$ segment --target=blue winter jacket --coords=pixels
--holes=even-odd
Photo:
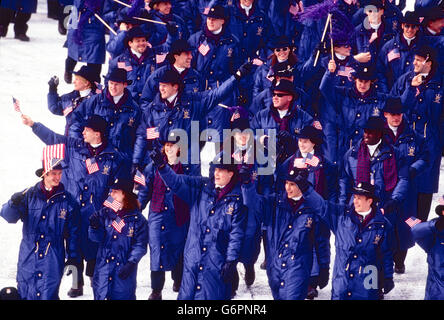
[[[0,7],[9,9],[25,13],[36,13],[37,9],[37,0],[2,0],[0,4]]]

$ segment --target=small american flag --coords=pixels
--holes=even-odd
[[[117,216],[115,220],[112,222],[112,226],[117,232],[121,233],[122,230],[125,225],[124,220]]]
[[[210,50],[210,47],[205,40],[199,47],[198,50],[204,57]]]
[[[86,166],[89,175],[95,172],[99,171],[98,163],[96,162],[95,158],[89,158],[85,160]]]
[[[389,53],[388,51],[387,57],[389,63],[390,62],[395,59],[400,58],[400,53],[398,49],[396,48],[392,49]]]
[[[128,67],[124,61],[121,62],[119,62],[117,63],[118,67],[118,68],[126,70],[127,72],[132,71],[132,67],[130,64]]]
[[[337,74],[339,76],[343,76],[348,78],[351,79],[351,74],[354,70],[353,68],[345,66],[339,66]]]
[[[313,155],[309,154],[308,154],[305,160],[305,163],[310,165],[314,167],[318,166],[318,165],[320,162],[319,158]]]
[[[156,54],[156,63],[158,64],[163,63],[167,55],[166,53],[162,54]]]
[[[73,111],[73,106],[70,106],[68,107],[63,110],[63,114],[65,117]]]
[[[160,134],[159,133],[158,127],[150,127],[152,128],[147,128],[147,139],[150,139],[148,140],[159,138]]]
[[[410,227],[411,228],[416,225],[422,222],[421,220],[412,216],[413,217],[410,217],[406,220],[405,221]]]
[[[56,145],[51,145],[44,147],[43,152],[43,161],[44,171],[47,172],[51,171],[53,167],[54,166],[62,160],[64,159],[65,155],[65,145],[63,144],[54,144]]]
[[[116,200],[110,195],[104,202],[103,205],[111,209],[116,212],[120,210],[121,206],[121,203]]]
[[[254,65],[260,66],[263,65],[264,62],[260,59],[258,58],[254,58],[252,62],[253,66]]]
[[[14,110],[21,113],[20,106],[20,104],[18,100],[13,97],[12,96],[13,102]]]
[[[209,13],[210,7],[206,7],[203,12],[204,16],[205,15]]]
[[[134,181],[137,183],[141,184],[142,186],[146,186],[146,180],[144,175],[138,170],[137,170],[135,175],[134,177]]]

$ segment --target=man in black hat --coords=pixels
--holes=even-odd
[[[145,33],[139,26],[131,28],[126,34],[125,43],[126,48],[122,54],[110,61],[109,66],[110,71],[116,68],[126,69],[127,73],[127,78],[131,80],[132,82],[127,88],[130,92],[135,102],[139,104],[142,93],[142,90],[148,78],[155,69],[156,67],[156,56],[154,51],[150,46],[147,40],[147,37]]]
[[[418,217],[418,179],[427,167],[429,159],[429,153],[424,138],[414,131],[409,127],[407,118],[403,115],[405,111],[399,98],[388,98],[383,111],[386,121],[383,139],[398,149],[400,156],[409,169],[409,183],[407,196],[400,209],[400,213],[397,220],[397,239],[398,241],[396,250],[394,254],[395,270],[396,273],[405,273],[405,266],[404,262],[407,254],[407,250],[414,245],[414,243],[410,229],[404,221],[410,217]]]
[[[82,132],[83,139],[76,139],[56,134],[39,122],[35,123],[29,116],[23,115],[22,119],[24,124],[32,128],[33,132],[46,144],[56,144],[63,143],[66,147],[66,154],[65,158],[68,168],[62,178],[63,183],[79,205],[81,218],[80,235],[81,262],[79,266],[78,288],[72,288],[68,293],[71,298],[83,295],[83,278],[82,274],[84,269],[83,260],[86,260],[86,275],[92,278],[98,246],[88,238],[88,219],[91,214],[100,209],[107,195],[109,187],[116,177],[123,173],[129,174],[129,167],[128,160],[119,152],[114,147],[107,139],[108,126],[104,118],[94,114],[88,118]]]
[[[339,86],[334,86],[335,73],[336,69],[336,61],[330,60],[327,70],[320,84],[320,90],[327,102],[337,111],[339,121],[338,126],[339,128],[336,159],[329,159],[341,166],[343,157],[346,151],[354,145],[361,138],[363,131],[365,125],[370,116],[379,116],[384,105],[385,101],[385,95],[379,91],[377,86],[375,68],[366,64],[361,64],[357,66],[351,74],[354,84],[350,88]]]
[[[315,213],[327,224],[336,237],[336,250],[334,271],[332,279],[332,300],[373,300],[384,299],[384,295],[389,293],[394,287],[393,276],[393,261],[392,250],[394,233],[390,223],[384,216],[377,204],[379,200],[376,194],[375,186],[367,182],[355,183],[351,189],[352,199],[349,205],[340,205],[323,199],[314,189],[306,179],[307,174],[301,171],[295,181],[302,193],[305,205],[316,209]]]
[[[187,94],[204,90],[201,76],[195,69],[191,67],[193,57],[192,54],[192,48],[185,39],[179,39],[173,42],[166,58],[168,62],[163,66],[155,70],[148,78],[143,88],[140,103],[140,107],[144,110],[148,107],[149,103],[153,101],[159,89],[159,80],[167,70],[175,70],[183,81],[183,89]]]
[[[132,158],[136,134],[136,130],[140,122],[141,111],[139,107],[132,97],[127,87],[133,81],[127,78],[127,70],[115,67],[106,78],[107,82],[106,88],[99,94],[81,104],[73,113],[73,122],[70,128],[69,137],[81,138],[84,125],[89,116],[96,114],[104,118],[108,124],[108,141],[112,144],[121,152],[125,154],[128,158]]]
[[[427,220],[431,205],[433,193],[438,192],[443,140],[442,131],[444,121],[442,117],[442,99],[444,92],[442,86],[442,75],[439,69],[436,52],[431,46],[423,46],[416,51],[413,63],[414,69],[400,77],[395,84],[392,90],[391,94],[395,96],[400,96],[402,104],[408,112],[406,114],[409,125],[414,131],[425,138],[428,151],[430,152],[430,161],[425,171],[418,179],[419,196],[418,201],[418,215],[423,221]]]
[[[57,76],[53,76],[48,82],[49,90],[47,97],[48,104],[48,108],[53,114],[66,117],[65,135],[68,135],[69,129],[73,121],[73,116],[72,112],[85,100],[90,98],[97,93],[97,83],[100,79],[96,79],[94,71],[88,66],[82,66],[78,71],[74,71],[74,82],[73,80],[74,90],[71,92],[60,96],[57,92],[57,88],[59,84],[59,79]]]
[[[406,12],[401,24],[402,32],[398,34],[392,39],[387,42],[382,48],[378,58],[378,77],[381,89],[384,92],[390,92],[391,89],[395,81],[401,76],[412,69],[413,67],[414,56],[417,49],[425,44],[426,40],[420,31],[420,22],[418,14],[415,12],[408,11]]]
[[[422,23],[424,29],[424,33],[426,36],[437,37],[441,35],[441,32],[444,27],[444,12],[442,9],[435,7],[431,7],[425,10],[424,11],[424,19]]]

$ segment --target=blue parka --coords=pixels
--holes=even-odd
[[[178,297],[179,300],[226,300],[231,298],[231,283],[224,283],[220,272],[225,263],[239,260],[242,243],[244,238],[247,213],[246,208],[243,204],[242,192],[238,184],[229,192],[217,201],[214,182],[207,178],[199,177],[192,177],[185,175],[177,175],[168,165],[158,171],[166,185],[190,206],[190,223],[188,235],[185,246],[183,276]]]
[[[434,219],[429,221],[417,224],[412,229],[413,236],[418,245],[427,253],[428,273],[425,291],[425,300],[444,300],[444,283],[443,279],[444,267],[444,231],[439,232],[435,226],[437,219]]]
[[[95,300],[136,300],[137,274],[137,266],[126,280],[120,278],[118,274],[121,269],[126,263],[130,262],[138,264],[142,257],[147,253],[148,233],[148,227],[146,219],[139,210],[128,211],[118,210],[119,216],[123,221],[124,225],[120,232],[112,226],[118,215],[111,209],[107,207],[103,207],[99,212],[102,224],[98,229],[89,228],[89,234],[90,240],[97,242],[99,247],[97,256],[92,285]]]
[[[69,137],[80,138],[85,124],[90,115],[96,114],[104,118],[108,123],[108,140],[121,152],[125,154],[128,158],[132,158],[136,136],[136,130],[140,122],[141,112],[139,107],[132,98],[129,90],[125,89],[124,94],[116,105],[106,87],[103,92],[94,96],[83,103],[74,111],[74,120],[70,128]]]
[[[410,126],[415,132],[424,137],[428,149],[430,153],[430,162],[425,172],[418,179],[419,192],[424,193],[435,193],[438,191],[440,166],[441,160],[441,149],[444,143],[441,139],[443,130],[443,121],[441,116],[443,108],[443,88],[440,79],[439,73],[432,75],[430,79],[426,79],[419,87],[412,87],[411,82],[416,73],[412,71],[406,73],[399,78],[392,89],[391,95],[400,96],[402,104],[407,109],[406,113]]]
[[[37,9],[37,0],[2,0],[0,4],[0,7],[10,9],[15,11],[19,11],[25,13],[36,13]]]
[[[64,46],[68,48],[68,56],[74,60],[79,62],[86,63],[103,64],[105,61],[105,27],[99,19],[86,8],[85,4],[86,0],[74,0],[74,6],[78,10],[71,10],[71,19],[73,26],[73,28],[68,28],[67,39]],[[81,25],[82,20],[79,20],[78,14],[83,15],[91,15],[83,25]],[[102,14],[103,4],[103,0],[100,0],[101,4],[99,9],[95,13],[100,16]],[[76,37],[77,33],[81,39],[81,42],[76,41]],[[74,28],[75,25],[75,21],[79,21],[77,28]]]
[[[332,281],[332,300],[378,300],[383,279],[393,278],[393,231],[391,225],[378,209],[373,208],[373,217],[365,225],[361,223],[353,207],[348,207],[330,202],[325,200],[310,187],[303,195],[307,205],[316,209],[315,213],[326,223],[335,235],[335,260]],[[365,279],[376,272],[371,270],[372,266],[377,268],[377,280],[372,277],[372,281]]]
[[[16,223],[19,219],[23,221],[22,236],[18,260],[17,271],[18,292],[22,299],[31,300],[59,300],[58,294],[65,264],[65,258],[80,261],[79,245],[78,241],[80,224],[79,217],[79,208],[76,202],[60,183],[54,194],[48,198],[44,193],[43,182],[39,182],[26,192],[24,198],[18,206],[9,201],[3,205],[0,214],[8,223]]]

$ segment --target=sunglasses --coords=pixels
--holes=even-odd
[[[275,48],[274,51],[277,52],[284,51],[288,51],[289,49],[289,47],[286,47],[282,48]]]
[[[418,28],[418,26],[411,24],[404,24],[404,28],[408,29],[411,28],[409,29],[414,29]]]
[[[273,98],[274,96],[281,97],[288,96],[291,94],[285,93],[273,93]]]

